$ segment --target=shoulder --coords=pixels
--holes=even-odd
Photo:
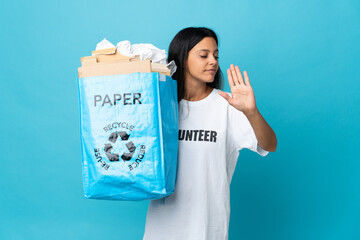
[[[218,102],[225,105],[230,106],[226,99],[225,99],[218,93],[223,90],[215,88],[213,90],[214,99]],[[223,91],[224,92],[231,95],[230,93]]]
[[[214,92],[213,90],[214,95],[214,99],[220,104],[227,107],[230,111],[237,111],[242,113],[243,112],[239,111],[229,104],[227,100],[219,94],[220,91],[224,92],[230,96],[230,97],[232,96],[230,92],[224,91],[223,90],[214,88]]]
[[[235,107],[231,106],[225,98],[220,95],[219,96],[219,92],[223,90],[214,88],[214,97],[218,103],[222,105],[222,107],[226,107],[228,109],[228,113],[230,117],[239,119],[246,120],[247,119],[245,115],[242,111],[237,110]],[[223,91],[223,92],[227,93],[231,98],[231,92]]]

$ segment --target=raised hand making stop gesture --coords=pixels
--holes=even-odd
[[[249,114],[254,113],[257,109],[254,93],[250,83],[248,75],[246,71],[242,72],[244,73],[245,83],[242,76],[242,75],[238,66],[235,67],[232,63],[227,71],[228,79],[231,90],[231,97],[230,95],[220,90],[219,94],[227,100],[229,104],[245,114]]]

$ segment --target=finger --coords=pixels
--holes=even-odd
[[[231,101],[231,97],[229,96],[230,95],[222,91],[219,91],[219,95],[220,95],[226,99],[230,104]]]
[[[241,83],[238,78],[237,74],[236,76],[235,68],[233,64],[231,64],[230,67],[232,75],[233,78],[236,85],[241,85]]]
[[[236,69],[236,73],[238,77],[241,84],[244,84],[244,81],[240,70],[238,66],[236,66],[235,71]]]
[[[245,82],[246,86],[251,86],[248,75],[246,71],[244,71]]]
[[[229,82],[230,88],[233,88],[235,86],[234,81],[232,77],[232,75],[230,69],[227,69],[228,80]]]

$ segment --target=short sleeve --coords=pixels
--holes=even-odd
[[[233,107],[234,106],[229,105],[228,116],[228,123],[229,129],[227,130],[230,137],[231,148],[234,148],[239,151],[244,148],[246,148],[252,151],[257,153],[262,156],[266,156],[269,152],[261,148],[258,143],[255,133],[249,121],[243,112],[240,111]]]

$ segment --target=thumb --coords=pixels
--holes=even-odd
[[[219,95],[220,95],[228,101],[230,105],[231,99],[231,97],[229,96],[230,95],[222,91],[219,91]]]

